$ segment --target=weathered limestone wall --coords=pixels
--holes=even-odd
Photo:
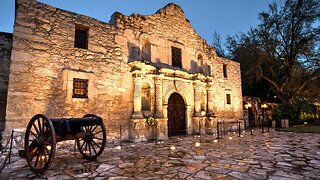
[[[11,60],[10,59],[11,55],[12,43],[12,35],[13,34],[9,33],[0,32],[0,134],[4,128],[5,115],[6,111],[7,94],[9,77],[10,68],[10,64]]]
[[[169,4],[152,15],[144,16],[138,14],[134,14],[130,16],[126,16],[120,13],[114,13],[110,23],[115,24],[116,27],[123,30],[125,36],[116,36],[116,42],[122,45],[123,52],[127,57],[129,61],[141,59],[141,52],[143,39],[147,38],[151,43],[151,60],[154,66],[172,68],[167,66],[172,64],[171,59],[171,46],[181,48],[182,52],[182,65],[184,70],[190,73],[199,73],[200,68],[203,74],[213,76],[213,81],[211,87],[206,87],[205,83],[199,83],[200,96],[207,96],[206,89],[209,88],[212,93],[213,105],[209,107],[209,111],[213,111],[218,118],[222,118],[242,119],[242,99],[240,69],[240,64],[236,62],[216,56],[215,49],[211,46],[195,32],[190,23],[186,18],[182,9],[178,6],[174,4]],[[189,99],[192,113],[194,113],[194,96],[192,87],[185,95],[185,99]],[[223,64],[227,65],[228,78],[223,77]],[[226,94],[231,94],[231,104],[226,104]],[[198,55],[202,55],[203,59],[203,66],[198,60]],[[163,83],[163,89],[168,89],[167,84]],[[166,91],[162,95],[167,96]],[[203,110],[203,104],[200,109]]]
[[[66,117],[81,117],[88,113],[100,115],[104,120],[108,134],[108,140],[114,140],[119,138],[120,124],[122,128],[122,138],[143,139],[151,134],[151,130],[146,130],[146,123],[141,111],[141,92],[144,81],[150,85],[151,91],[151,113],[161,114],[156,117],[163,121],[159,130],[163,137],[167,136],[167,115],[168,99],[172,93],[177,92],[184,98],[186,106],[186,117],[188,134],[195,133],[200,129],[196,125],[213,127],[217,120],[242,118],[242,109],[240,67],[239,63],[217,57],[214,48],[206,43],[194,30],[179,6],[173,4],[169,4],[151,16],[143,16],[136,14],[125,16],[119,13],[113,14],[110,24],[85,16],[63,10],[31,0],[17,0],[17,7],[13,37],[10,78],[9,82],[6,118],[7,132],[14,128],[24,128],[33,115],[41,113],[53,118]],[[137,60],[142,60],[142,54],[143,45],[146,40],[151,43],[151,73],[143,69],[133,69],[128,63],[133,63]],[[73,78],[89,79],[88,98],[72,98]],[[89,27],[88,49],[74,48],[75,26]],[[180,48],[182,53],[182,68],[172,67],[172,58],[171,47]],[[227,65],[228,77],[223,77],[223,65]],[[231,104],[226,104],[226,94],[231,94]],[[215,116],[203,115],[203,113],[214,113]],[[165,71],[173,71],[167,76]],[[202,62],[197,58],[202,55]],[[135,76],[134,71],[140,71]]]
[[[215,61],[213,68],[214,82],[214,86],[213,88],[215,96],[214,97],[214,104],[215,104],[214,108],[216,113],[215,115],[219,118],[225,119],[232,118],[239,119],[243,119],[243,115],[242,110],[243,110],[242,99],[241,79],[240,64],[237,62],[228,60],[228,59],[217,57]],[[223,64],[225,64],[227,68],[227,77],[223,77]],[[231,104],[227,104],[226,99],[226,94],[231,94]]]
[[[12,63],[10,77],[7,110],[7,130],[18,127],[26,127],[26,124],[32,116],[38,113],[42,113],[54,118],[65,117],[81,117],[88,113],[97,114],[103,118],[108,131],[108,135],[111,139],[119,136],[119,125],[123,126],[123,132],[122,137],[127,137],[128,125],[128,120],[131,116],[132,106],[132,81],[126,60],[123,57],[120,47],[114,41],[114,37],[118,32],[114,27],[108,24],[89,17],[58,9],[51,6],[33,1],[18,0],[13,39]],[[72,98],[72,78],[89,78],[89,91],[87,99]],[[75,23],[89,28],[89,32],[88,49],[74,48]]]
[[[197,69],[201,68],[197,58],[200,53],[202,55],[204,60],[202,68],[205,69],[206,66],[212,66],[212,61],[216,56],[214,48],[208,45],[205,40],[200,37],[195,31],[188,20],[187,20],[183,11],[180,7],[174,4],[168,4],[168,5],[156,12],[154,15],[144,16],[138,14],[134,14],[130,16],[126,16],[120,13],[114,13],[110,22],[120,29],[124,31],[125,37],[117,37],[122,43],[124,52],[128,57],[129,61],[140,59],[141,55],[139,48],[141,49],[142,39],[147,38],[151,43],[151,59],[153,63],[157,63],[159,65],[171,65],[171,46],[181,48],[182,52],[182,63],[183,69],[187,70],[190,72],[197,72]]]

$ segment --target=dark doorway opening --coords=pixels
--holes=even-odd
[[[168,105],[168,135],[170,136],[181,135],[185,135],[187,131],[186,130],[186,107],[184,101],[184,100],[181,95],[177,93],[173,93],[169,98]]]

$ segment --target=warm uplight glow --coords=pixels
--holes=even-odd
[[[195,145],[197,147],[201,146],[200,145],[200,142],[196,142]]]
[[[115,148],[119,150],[123,148],[121,146],[117,146],[117,147]]]
[[[262,103],[261,108],[265,108],[264,109],[268,107],[268,105],[267,104],[263,104]]]
[[[41,156],[42,161],[46,160],[45,159],[45,156]]]
[[[245,130],[242,132],[245,133]]]
[[[228,138],[231,140],[234,138],[230,137]]]
[[[245,105],[246,110],[247,109],[252,107],[252,104],[250,103],[246,104]]]
[[[219,141],[215,139],[213,142],[216,143]]]
[[[136,145],[132,144],[131,146],[134,147]]]
[[[206,112],[205,111],[201,111],[201,115],[204,116],[206,115]]]
[[[170,148],[171,150],[175,150],[177,148],[175,146],[171,146]]]

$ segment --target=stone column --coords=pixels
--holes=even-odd
[[[200,95],[200,91],[198,83],[194,83],[194,104],[195,110],[194,117],[201,117],[201,106]]]
[[[193,113],[193,109],[192,106],[188,105],[186,106],[186,110],[187,126],[187,134],[189,134],[189,135],[193,133],[193,122],[192,118],[193,114],[191,113]]]
[[[132,119],[139,119],[143,118],[143,115],[141,111],[142,106],[141,101],[141,91],[142,81],[140,77],[138,77],[134,79],[134,100],[133,104],[134,102],[133,110],[134,112],[132,116]]]
[[[213,98],[214,100],[212,89],[212,84],[210,83],[208,83],[207,86],[206,90],[207,88],[207,113],[213,113],[213,104],[214,106]]]
[[[155,96],[156,106],[155,111],[156,111],[155,115],[157,118],[161,118],[163,117],[162,100],[162,78],[160,77],[156,77],[155,82]]]

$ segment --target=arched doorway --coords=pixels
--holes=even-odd
[[[169,136],[180,135],[185,135],[187,131],[186,130],[186,115],[185,110],[186,112],[186,107],[184,101],[184,100],[181,95],[177,93],[173,93],[169,98],[168,103],[168,134]]]

